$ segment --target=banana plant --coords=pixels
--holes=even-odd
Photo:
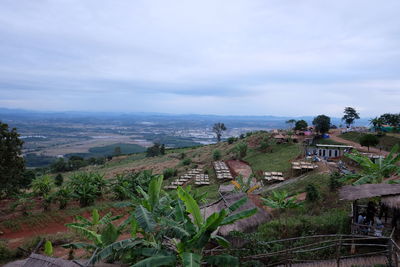
[[[400,160],[399,146],[397,143],[392,149],[388,156],[383,159],[379,159],[377,163],[375,163],[369,158],[357,152],[350,153],[345,155],[347,157],[353,160],[359,164],[362,169],[363,170],[359,173],[347,175],[342,179],[343,182],[350,181],[355,185],[365,184],[370,183],[381,183],[384,178],[388,178],[392,175],[400,174],[400,167],[397,165]]]
[[[238,220],[252,216],[257,212],[257,208],[237,212],[237,209],[247,202],[246,197],[236,202],[228,208],[215,213],[207,218],[203,218],[197,200],[191,195],[190,188],[186,189],[179,187],[177,191],[177,198],[173,199],[167,195],[160,197],[162,178],[156,177],[151,181],[148,192],[141,192],[144,196],[132,214],[131,223],[131,230],[132,238],[114,243],[100,250],[92,259],[91,263],[106,259],[116,254],[121,255],[129,255],[134,267],[147,266],[174,266],[179,265],[191,267],[200,266],[202,262],[223,266],[229,265],[238,267],[238,259],[228,255],[204,256],[204,247],[212,240],[225,247],[229,247],[229,241],[213,233],[221,226],[231,224]],[[142,238],[135,238],[139,233]]]
[[[83,248],[87,250],[92,251],[103,248],[115,242],[126,226],[124,223],[123,223],[118,226],[114,226],[113,221],[120,219],[123,215],[114,216],[110,213],[108,213],[102,217],[100,217],[98,210],[94,209],[92,212],[92,217],[88,219],[82,216],[76,216],[77,222],[66,224],[67,227],[75,231],[84,236],[84,237],[89,240],[93,243],[71,243],[62,246],[66,248],[77,249]]]

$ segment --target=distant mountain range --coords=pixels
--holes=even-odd
[[[96,118],[96,123],[103,121],[120,121],[122,124],[134,121],[166,122],[171,121],[182,123],[186,122],[191,124],[196,121],[206,124],[217,122],[223,122],[233,127],[258,127],[260,126],[272,128],[279,128],[286,127],[286,121],[290,119],[301,120],[306,120],[310,125],[314,117],[312,116],[299,116],[295,117],[281,116],[271,116],[267,115],[263,116],[222,115],[178,114],[157,113],[141,112],[132,113],[122,112],[104,112],[72,111],[59,112],[45,111],[35,111],[19,109],[14,109],[0,108],[0,120],[6,121],[39,120],[49,121],[62,119],[71,122],[78,122],[82,120],[89,121]],[[369,118],[362,118],[356,121],[356,126],[369,126]],[[343,124],[341,118],[331,117],[332,124],[337,125]]]

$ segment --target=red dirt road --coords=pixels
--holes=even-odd
[[[352,141],[341,138],[337,135],[340,135],[341,134],[341,130],[339,129],[336,130],[331,130],[330,132],[330,136],[332,140],[338,142],[353,146],[356,149],[361,152],[372,153],[379,155],[386,156],[390,153],[389,152],[377,149],[378,148],[370,147],[369,152],[367,147],[365,147],[361,146],[360,144]]]

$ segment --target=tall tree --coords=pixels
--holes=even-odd
[[[370,146],[375,146],[379,144],[379,140],[377,136],[372,134],[367,134],[363,136],[362,136],[359,141],[362,146],[367,146],[369,151]]]
[[[350,107],[346,107],[344,111],[344,116],[342,117],[342,121],[344,121],[349,128],[352,124],[353,124],[356,119],[360,119],[359,114],[354,108]]]
[[[24,179],[23,173],[24,175],[25,167],[24,160],[21,153],[23,142],[19,137],[16,128],[10,130],[7,124],[0,122],[0,193],[9,192],[14,192],[21,187],[21,183]]]
[[[225,132],[227,129],[225,125],[223,124],[225,123],[217,122],[219,123],[215,123],[213,127],[213,131],[216,135],[218,143],[219,142],[221,141],[221,137],[224,130]]]
[[[320,115],[316,117],[315,117],[312,123],[315,127],[316,131],[320,132],[322,134],[327,133],[329,130],[331,125],[331,121],[330,117],[329,117],[325,115]]]
[[[306,121],[304,120],[298,120],[300,121],[296,121],[295,126],[295,130],[303,131],[307,129],[308,125]]]
[[[400,113],[398,114],[384,113],[386,114],[381,115],[380,117],[384,123],[385,124],[387,124],[393,127],[399,127],[400,125]]]

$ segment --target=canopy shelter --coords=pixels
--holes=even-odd
[[[362,227],[359,223],[358,219],[360,214],[360,208],[367,208],[367,214],[368,212],[368,206],[358,205],[358,200],[369,199],[377,197],[380,197],[380,207],[379,217],[383,216],[383,211],[385,211],[385,218],[390,211],[392,215],[392,226],[396,226],[399,215],[398,211],[400,208],[400,184],[364,184],[355,186],[350,185],[342,187],[339,192],[339,199],[342,200],[353,201],[352,206],[352,230],[356,230]],[[379,216],[377,210],[375,216]]]

